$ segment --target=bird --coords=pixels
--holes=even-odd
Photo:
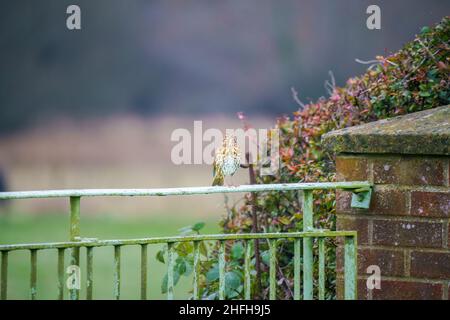
[[[223,186],[225,176],[232,176],[237,170],[240,166],[240,151],[238,146],[236,137],[233,135],[226,134],[222,142],[222,146],[216,149],[214,161],[213,166],[213,186]]]

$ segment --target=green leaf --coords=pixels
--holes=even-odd
[[[163,294],[167,293],[168,285],[168,277],[167,272],[163,278],[161,286],[161,293]]]
[[[263,251],[261,254],[261,256],[263,263],[267,265],[268,267],[270,264],[270,255],[269,251]]]
[[[186,266],[186,262],[182,257],[178,257],[176,260],[175,268],[176,272],[180,275],[182,275],[186,272],[187,268]]]
[[[165,251],[161,250],[157,252],[156,257],[157,260],[162,263],[165,263],[164,256],[164,252]]]
[[[194,231],[197,232],[199,232],[205,225],[205,223],[203,222],[199,222],[191,226],[187,226],[182,228],[178,230],[181,234],[187,234]]]
[[[168,277],[167,272],[163,278],[161,286],[161,291],[163,294],[167,293],[168,289]],[[175,271],[174,270],[173,277],[173,285],[175,286],[178,282],[180,278],[180,274]]]
[[[232,299],[237,297],[239,294],[240,293],[235,290],[226,289],[225,292],[225,294],[228,299]]]
[[[192,226],[192,230],[194,231],[198,231],[197,232],[201,230],[205,225],[205,223],[203,222],[199,222],[193,225],[195,226]]]
[[[239,290],[242,286],[241,279],[238,274],[232,271],[225,273],[225,293],[226,297],[230,299],[233,298],[237,297],[239,294]]]
[[[424,26],[423,28],[422,26],[421,33],[421,34],[425,34],[430,32],[431,31],[430,27],[426,26]]]
[[[185,257],[186,256],[193,252],[193,244],[188,242],[181,242],[176,245],[175,249],[178,255]]]
[[[240,242],[236,242],[238,243],[234,243],[231,249],[231,257],[234,259],[239,259],[243,257],[244,251],[244,247],[242,243]]]
[[[232,289],[236,290],[241,284],[241,280],[238,274],[232,271],[225,273],[225,286]]]
[[[214,281],[218,279],[219,279],[219,271],[218,264],[215,264],[206,274],[206,278],[209,283]]]
[[[193,260],[190,256],[189,258],[186,258],[185,261],[186,271],[185,269],[184,276],[188,277],[186,276],[188,276],[192,273],[193,269]]]
[[[214,292],[216,293],[213,293],[207,296],[206,299],[207,300],[216,300],[218,297],[218,293]]]

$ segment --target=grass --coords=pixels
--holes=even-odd
[[[81,217],[81,232],[83,237],[93,237],[101,239],[114,239],[177,235],[180,228],[198,222],[199,218],[178,217],[168,214],[164,216],[142,217],[131,216],[126,218],[100,215]],[[0,216],[0,244],[40,242],[63,241],[68,241],[69,224],[68,215],[16,215]],[[8,299],[29,299],[30,263],[29,251],[17,251],[9,253],[8,282]],[[140,299],[140,247],[136,246],[122,247],[121,272],[121,299]],[[94,299],[113,299],[113,259],[114,255],[112,247],[94,248]],[[55,299],[57,295],[57,250],[44,250],[38,252],[37,289],[37,299]],[[156,260],[155,256],[161,245],[148,245],[148,299],[163,299],[167,297],[161,293],[161,282],[166,270],[166,266]],[[192,279],[183,277],[175,288],[175,299],[188,298],[192,283]],[[81,277],[82,285],[80,296],[84,300],[86,292],[86,282],[83,275],[86,268],[85,249],[81,249]],[[206,220],[206,225],[202,233],[217,233],[219,229],[216,220]],[[66,252],[65,264],[67,268],[69,260],[69,252]],[[65,290],[65,299],[69,295]]]

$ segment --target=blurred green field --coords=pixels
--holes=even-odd
[[[133,216],[125,218],[114,216],[97,215],[93,216],[83,216],[81,220],[81,233],[83,237],[93,237],[101,239],[116,239],[179,235],[179,228],[199,222],[199,218],[177,216],[169,214],[149,217]],[[0,244],[61,241],[68,241],[69,221],[67,214],[30,215],[10,214],[6,216],[0,216]],[[8,299],[30,299],[29,285],[30,281],[30,255],[28,251],[16,251],[9,254],[8,282]],[[127,246],[122,248],[121,283],[121,299],[140,299],[140,246]],[[94,248],[94,299],[113,299],[113,247]],[[37,299],[57,299],[57,250],[38,251],[37,294]],[[167,268],[155,258],[156,252],[162,247],[159,245],[148,245],[148,299],[165,299],[165,295],[161,294],[161,281]],[[192,278],[183,277],[175,288],[175,299],[188,298],[192,283]],[[84,276],[86,268],[86,250],[81,249],[81,277],[82,285],[80,296],[84,300],[86,293],[86,282]],[[215,233],[219,231],[217,219],[206,220],[201,219],[207,224],[201,233]],[[68,267],[69,253],[66,249],[65,266]],[[69,294],[65,289],[65,299]]]

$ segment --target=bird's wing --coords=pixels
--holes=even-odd
[[[217,171],[214,177],[213,181],[212,186],[222,186],[224,182],[224,177],[221,171],[222,170],[217,170]]]
[[[224,179],[222,171],[220,167],[218,167],[216,160],[214,160],[213,165],[213,181],[212,186],[223,185]]]

